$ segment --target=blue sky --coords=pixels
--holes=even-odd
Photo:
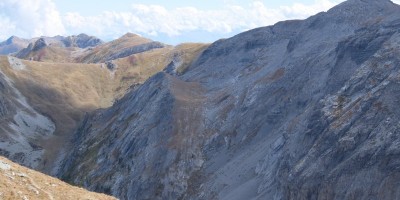
[[[101,3],[97,0],[54,0],[61,13],[74,12],[79,12],[86,16],[90,15],[94,15],[102,12],[106,10],[129,11],[130,4],[145,4],[162,5],[169,9],[180,7],[192,6],[201,9],[216,9],[221,8],[225,5],[230,4],[245,6],[252,1],[246,0],[225,0],[227,1],[219,0],[173,0],[166,1],[156,0],[131,0],[105,1],[101,1]],[[276,8],[280,6],[288,6],[295,3],[311,4],[315,1],[311,0],[298,0],[300,1],[292,0],[268,0],[270,1],[264,0],[260,1],[271,7]]]
[[[83,33],[96,36],[106,41],[118,38],[129,31],[148,38],[170,44],[176,44],[184,42],[212,42],[218,39],[230,37],[238,33],[258,27],[271,25],[279,21],[291,19],[303,19],[322,11],[327,10],[345,0],[199,0],[171,0],[167,1],[155,0],[101,0],[0,0],[0,26],[2,30],[0,34],[0,41],[14,35],[25,38],[29,38],[41,36],[72,35]],[[394,0],[397,4],[400,0]]]

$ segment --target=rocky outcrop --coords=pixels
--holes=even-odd
[[[44,38],[41,38],[39,39],[33,44],[32,51],[38,51],[44,48],[48,45]]]
[[[116,69],[118,66],[112,61],[107,61],[105,64],[108,70],[109,69],[111,71],[117,70]]]
[[[181,75],[176,76],[160,73],[150,79],[137,90],[130,93],[109,109],[99,111],[88,116],[77,131],[74,142],[76,146],[66,158],[59,175],[65,179],[93,190],[110,193],[122,199],[385,199],[399,199],[400,149],[400,133],[399,129],[400,111],[396,103],[400,97],[398,92],[400,76],[400,34],[399,29],[400,7],[387,0],[349,0],[328,11],[301,21],[288,21],[242,33],[232,38],[215,42]]]

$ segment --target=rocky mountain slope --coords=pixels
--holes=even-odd
[[[3,157],[0,157],[0,199],[22,199],[43,200],[45,199],[54,200],[58,199],[63,200],[110,200],[117,199],[112,197],[87,191],[81,188],[71,186],[59,180],[23,167]]]
[[[58,155],[63,154],[64,150],[70,148],[68,142],[76,129],[86,114],[97,109],[110,107],[114,102],[124,96],[128,91],[133,90],[154,74],[163,70],[165,66],[175,62],[177,72],[181,71],[190,64],[191,60],[202,52],[207,45],[201,44],[183,44],[175,47],[169,46],[139,53],[105,63],[93,64],[73,63],[40,62],[23,60],[10,56],[0,56],[0,81],[1,85],[0,92],[0,154],[12,160],[24,165],[50,174],[57,168],[59,159]]]
[[[122,199],[355,199],[400,199],[400,150],[399,111],[400,65],[400,7],[387,0],[349,0],[325,12],[304,20],[288,21],[246,32],[229,39],[217,41],[209,47],[180,73],[173,73],[175,62],[171,62],[164,72],[157,73],[136,90],[130,92],[110,108],[91,113],[84,119],[73,140],[74,147],[66,156],[58,175],[66,180],[93,190],[112,194]]]
[[[0,55],[8,55],[8,54],[17,52],[28,46],[30,42],[29,40],[20,38],[15,36],[13,36],[7,39],[7,40],[0,43]]]

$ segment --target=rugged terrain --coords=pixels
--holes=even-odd
[[[87,191],[81,188],[71,186],[59,180],[18,165],[3,157],[0,157],[0,199],[15,199],[46,200],[44,199],[53,200],[59,199],[62,200],[110,200],[117,199],[112,197]]]
[[[105,62],[88,64],[50,61],[52,62],[25,60],[10,56],[0,56],[0,81],[1,85],[0,110],[1,123],[0,128],[0,154],[9,158],[19,163],[47,173],[57,172],[58,162],[65,149],[69,149],[71,137],[85,115],[97,109],[110,107],[114,102],[124,96],[128,91],[133,90],[154,74],[163,70],[168,64],[176,63],[174,70],[178,73],[186,68],[196,56],[208,45],[192,43],[153,49],[147,49],[137,52],[131,52],[112,60]],[[133,48],[144,43],[151,43],[150,40],[134,35],[128,34],[117,40],[94,49],[99,52],[117,52],[122,51],[126,48]],[[82,51],[91,49],[91,47],[84,48],[74,47]],[[108,49],[117,44],[120,48]],[[58,49],[67,49],[71,47],[60,47]]]
[[[349,0],[325,12],[304,20],[288,21],[242,33],[232,38],[218,41],[212,44],[181,73],[174,73],[174,61],[164,71],[156,74],[137,89],[130,92],[108,109],[104,109],[87,115],[77,130],[73,141],[74,147],[66,156],[58,175],[64,179],[95,191],[105,192],[123,199],[356,199],[400,199],[400,134],[399,127],[400,111],[398,106],[400,82],[400,7],[387,0]]]
[[[228,39],[222,39],[212,44],[185,44],[170,46],[129,33],[113,41],[105,42],[89,35],[45,37],[26,40],[13,37],[0,44],[0,53],[12,55],[0,57],[0,154],[18,163],[59,177],[68,182],[95,191],[110,194],[121,199],[378,199],[400,199],[400,111],[398,104],[400,97],[400,7],[388,0],[349,0],[329,10],[304,20],[287,21],[245,32]],[[1,195],[6,194],[6,198],[43,198],[51,198],[58,188],[48,178],[14,165],[9,160],[0,159]]]

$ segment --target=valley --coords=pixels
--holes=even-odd
[[[168,45],[130,33],[108,42],[86,34],[25,39],[12,37],[0,44],[0,99],[0,155],[22,165],[55,177],[88,190],[114,196],[119,199],[230,199],[300,199],[399,199],[400,153],[400,110],[398,106],[400,81],[400,6],[388,0],[348,0],[330,9],[303,20],[289,20],[243,32],[233,37],[218,40],[210,44],[194,43]],[[8,160],[0,158],[0,172],[9,176],[9,167],[26,170]],[[24,180],[37,190],[39,175],[30,175]],[[46,188],[39,191],[40,195],[53,195],[54,191],[46,186],[39,186]],[[1,183],[15,185],[10,178]],[[13,191],[10,197],[21,194]],[[104,195],[92,199],[109,198]]]

